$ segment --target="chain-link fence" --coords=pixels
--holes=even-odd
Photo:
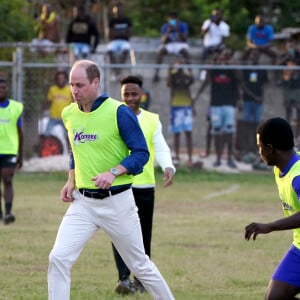
[[[28,158],[39,154],[41,123],[41,119],[46,116],[41,110],[43,102],[47,101],[46,97],[48,89],[54,82],[54,75],[57,70],[69,70],[73,61],[72,52],[68,45],[60,44],[54,46],[50,49],[36,48],[29,44],[16,43],[10,44],[1,43],[0,48],[0,76],[5,76],[10,84],[10,97],[23,102],[24,110],[25,156]],[[104,47],[91,57],[99,65],[102,72],[101,85],[101,90],[108,93],[111,97],[120,99],[120,85],[118,79],[122,76],[133,74],[142,76],[144,80],[144,86],[151,94],[150,110],[160,114],[163,130],[171,149],[173,148],[173,136],[168,130],[170,115],[170,90],[166,83],[167,70],[175,57],[167,57],[162,65],[155,65],[155,51],[144,49],[138,49],[132,52],[127,64],[110,65],[107,58]],[[255,68],[266,69],[270,76],[270,80],[265,89],[264,98],[264,117],[269,117],[275,115],[285,117],[286,113],[283,101],[284,90],[281,81],[283,71],[291,68],[285,66],[260,65]],[[210,91],[208,87],[199,98],[195,105],[196,116],[194,116],[193,145],[196,153],[205,148],[205,140],[207,129],[207,115],[210,99]],[[201,75],[203,70],[221,68],[218,66],[197,64],[197,53],[195,52],[194,59],[190,65],[184,65],[180,67],[191,69],[195,80],[191,88],[191,94],[195,95],[202,82]],[[240,70],[250,69],[254,66],[235,65],[220,66],[225,69],[228,68]],[[155,67],[160,69],[161,81],[153,83],[152,79]],[[113,70],[118,67],[121,71],[119,78],[112,78]],[[182,137],[182,151],[186,150],[184,137]],[[298,70],[298,66],[292,68]]]

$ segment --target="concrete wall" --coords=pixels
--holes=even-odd
[[[133,69],[122,70],[122,76],[133,74],[141,74],[144,79],[144,87],[150,91],[152,100],[150,110],[159,114],[163,127],[164,134],[171,149],[173,148],[173,138],[168,129],[170,113],[170,90],[166,84],[166,77],[168,64],[172,62],[176,57],[170,56],[165,59],[160,72],[161,78],[160,82],[154,83],[152,81],[154,71],[156,54],[154,49],[150,47],[144,51],[135,52],[137,67]],[[265,92],[265,106],[264,117],[267,118],[274,116],[285,116],[283,105],[282,88],[275,84],[276,78],[280,78],[282,71],[269,71],[270,83],[266,85]],[[197,114],[194,118],[193,141],[196,155],[200,150],[205,148],[205,138],[207,125],[206,118],[209,102],[209,85],[204,92],[199,98],[196,104],[196,110]],[[194,96],[201,83],[199,79],[200,63],[200,49],[193,47],[192,56],[193,72],[195,81],[191,89]],[[120,100],[120,85],[118,81],[116,82],[109,81],[107,88],[109,95]],[[183,153],[185,150],[185,140],[183,135],[181,141],[181,146]],[[262,57],[262,65],[268,64],[268,58]],[[138,65],[144,65],[143,68],[139,68]],[[275,77],[274,72],[279,72]],[[110,76],[106,71],[106,76]],[[236,117],[239,118],[239,113]]]

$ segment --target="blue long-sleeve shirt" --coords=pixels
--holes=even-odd
[[[117,122],[120,134],[120,135],[130,152],[129,156],[126,157],[119,163],[127,169],[129,174],[137,175],[143,171],[143,167],[149,158],[149,153],[148,149],[142,130],[141,130],[136,116],[130,108],[124,105],[118,106],[117,115]],[[108,97],[105,93],[95,100],[91,110],[92,111],[96,110]],[[69,165],[70,169],[75,169],[75,164],[73,154],[71,151],[70,156],[70,163]]]

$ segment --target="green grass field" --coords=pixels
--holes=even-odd
[[[257,241],[245,242],[244,237],[244,226],[253,221],[269,221],[283,216],[272,173],[240,174],[233,175],[183,169],[177,172],[174,185],[166,189],[162,188],[162,174],[157,172],[156,204],[153,229],[152,258],[170,285],[176,299],[193,300],[226,300],[254,300],[263,299],[264,292],[274,268],[290,244],[292,237],[291,232],[278,232],[258,237]],[[1,245],[0,256],[0,300],[38,300],[47,299],[47,277],[48,255],[52,247],[60,221],[68,205],[59,200],[59,192],[66,179],[66,173],[43,174],[17,173],[15,179],[15,196],[14,211],[17,222],[8,226],[1,225],[0,232]],[[72,285],[71,300],[124,299],[114,293],[117,277],[110,241],[101,230],[89,242],[72,270]],[[150,299],[149,295],[136,295],[126,297],[130,299]]]

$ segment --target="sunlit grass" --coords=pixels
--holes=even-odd
[[[280,232],[258,237],[257,241],[246,242],[243,237],[245,225],[253,221],[267,222],[282,217],[280,205],[275,184],[271,173],[253,174],[238,174],[230,175],[183,169],[177,172],[174,185],[168,188],[162,188],[162,174],[157,172],[156,204],[154,219],[152,258],[168,282],[176,298],[186,300],[213,300],[217,299],[240,300],[252,300],[263,299],[264,292],[274,268],[290,244],[292,237],[291,232]],[[34,299],[38,300],[47,299],[47,278],[48,256],[53,244],[60,221],[68,205],[59,200],[59,192],[66,179],[65,173],[44,174],[32,174],[18,173],[15,178],[15,199],[14,210],[17,219],[15,224],[0,227],[1,246],[0,255],[0,300]],[[72,284],[71,299],[93,300],[98,299],[124,299],[114,293],[117,275],[109,238],[100,230],[97,235],[89,242],[72,270]],[[150,299],[149,295],[134,295],[127,299]]]

